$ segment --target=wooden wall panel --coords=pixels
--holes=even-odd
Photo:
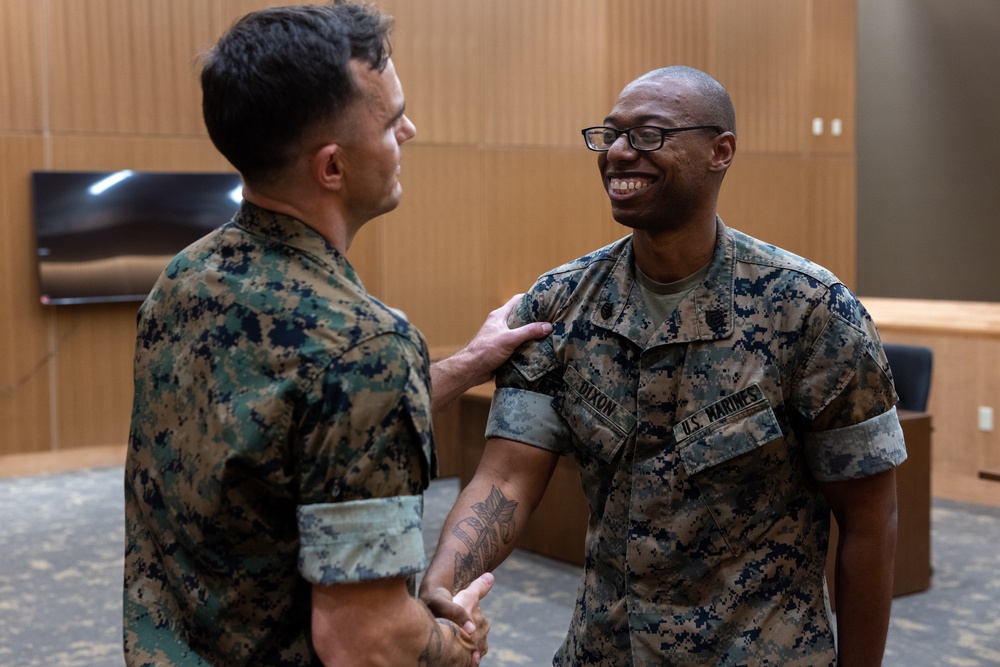
[[[3,47],[0,51],[0,130],[40,130],[42,126],[42,60],[41,19],[42,3],[19,0],[0,0],[0,43]]]
[[[492,11],[481,48],[485,61],[483,87],[485,114],[483,142],[490,145],[513,146],[582,147],[581,129],[593,125],[605,117],[615,96],[607,90],[604,1],[598,0],[490,0]]]
[[[58,308],[55,312],[58,347],[53,358],[55,388],[52,407],[56,416],[56,430],[53,440],[55,449],[120,444],[127,441],[132,394],[132,363],[135,339],[135,321],[138,303],[92,305],[85,307],[70,306]]]
[[[216,150],[208,139],[186,138],[174,138],[73,135],[55,137],[50,140],[51,163],[50,168],[58,170],[105,170],[110,171],[127,168],[146,171],[183,171],[234,172],[233,168]]]
[[[402,309],[434,346],[457,346],[467,341],[478,329],[488,311],[502,303],[485,295],[483,228],[483,201],[485,188],[482,152],[474,148],[423,146],[404,146],[401,180],[404,189],[402,204],[394,212],[368,224],[377,226],[382,239],[382,252],[379,258],[384,282],[379,296],[389,305]]]
[[[50,394],[49,339],[50,326],[44,310],[39,303],[28,174],[32,168],[41,168],[43,161],[43,143],[40,137],[0,137],[0,261],[0,454],[41,451],[50,445],[50,416],[46,408]]]
[[[607,37],[608,59],[610,63],[608,111],[622,88],[633,79],[646,72],[671,65],[685,65],[697,68],[716,76],[714,17],[714,4],[703,0],[625,0],[620,2],[610,2],[606,10],[609,28]]]
[[[805,257],[832,271],[851,288],[856,279],[856,254],[854,250],[854,188],[855,166],[852,158],[813,159],[798,155],[742,153],[738,150],[736,159],[725,179],[720,197],[719,212],[725,223],[758,238]]]
[[[806,247],[810,258],[832,271],[849,287],[855,289],[857,282],[857,274],[855,242],[856,238],[856,163],[853,157],[847,156],[815,157],[809,160],[809,199],[806,219],[802,223],[806,236]]]
[[[734,163],[730,168],[723,183],[718,208],[720,216],[727,225],[785,249],[810,258],[811,245],[808,238],[809,190],[810,181],[808,166],[804,158],[742,151],[741,138]]]
[[[855,154],[856,120],[856,57],[854,51],[844,48],[857,43],[857,11],[856,0],[812,0],[812,14],[810,24],[810,58],[811,66],[807,118],[823,118],[823,133],[818,136],[809,135],[808,145],[811,152],[829,152],[850,155]],[[840,122],[840,135],[836,136],[832,127],[835,120]]]
[[[979,470],[994,473],[1000,473],[1000,435],[998,435],[998,423],[997,414],[1000,410],[1000,339],[981,340],[975,363],[977,374],[975,401],[966,403],[963,415],[967,421],[978,418],[978,406],[992,407],[994,414],[994,432],[975,431],[974,438],[979,450]],[[994,479],[988,482],[980,481],[989,484],[994,493],[996,504],[1000,504],[1000,482]]]
[[[593,250],[627,234],[628,230],[614,222],[607,197],[603,190],[594,154],[585,150],[538,150],[494,149],[487,154],[486,179],[491,186],[486,193],[486,226],[484,263],[489,297],[498,304],[514,293],[526,291],[541,273]]]
[[[485,136],[485,86],[490,85],[490,78],[484,75],[484,55],[481,49],[488,20],[489,3],[464,0],[382,0],[377,3],[382,10],[395,18],[395,26],[392,34],[393,58],[406,98],[407,113],[418,129],[413,144],[479,144]]]
[[[718,10],[716,16],[717,71],[716,78],[726,86],[736,107],[738,135],[743,150],[777,152],[795,152],[803,149],[808,130],[807,107],[809,64],[808,20],[810,3],[802,0],[716,0]]]
[[[216,0],[221,2],[221,21],[218,32],[211,40],[213,44],[221,35],[226,30],[238,19],[248,13],[264,8],[294,4],[325,4],[323,0],[296,2],[289,2],[282,0]]]
[[[160,2],[153,0],[51,0],[49,43],[51,126],[53,132],[137,133],[167,135],[204,135],[201,119],[196,56],[214,41],[221,31],[216,4],[195,0]]]

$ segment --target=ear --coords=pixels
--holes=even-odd
[[[317,184],[324,188],[336,191],[341,189],[344,184],[344,151],[337,143],[329,143],[320,147],[313,155],[310,165],[310,171]]]
[[[735,155],[736,147],[736,139],[734,134],[730,132],[725,132],[716,137],[713,143],[713,151],[710,170],[725,172],[730,166]]]

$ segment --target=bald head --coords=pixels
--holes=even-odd
[[[706,73],[694,68],[685,66],[671,66],[647,72],[626,86],[625,91],[634,86],[643,84],[670,81],[681,84],[690,90],[692,94],[691,98],[685,100],[687,109],[697,124],[715,125],[721,128],[723,132],[730,132],[736,135],[735,111],[728,92],[718,81]]]

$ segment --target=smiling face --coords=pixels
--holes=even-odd
[[[661,148],[655,151],[637,151],[630,146],[625,135],[620,135],[608,151],[599,154],[598,163],[605,189],[610,199],[615,220],[633,229],[653,232],[680,228],[687,224],[704,218],[708,209],[713,220],[715,203],[725,169],[719,170],[715,158],[717,134],[712,128],[667,135]],[[714,120],[705,113],[696,88],[681,79],[647,76],[630,83],[622,92],[603,125],[620,130],[643,125],[667,128],[714,124]]]

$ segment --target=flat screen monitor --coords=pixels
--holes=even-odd
[[[191,243],[228,221],[236,211],[242,199],[241,178],[235,173],[170,173],[123,170],[115,172],[77,171],[36,171],[31,174],[31,183],[40,299],[43,304],[72,304],[117,301],[141,301],[147,296],[156,280],[173,257]]]

